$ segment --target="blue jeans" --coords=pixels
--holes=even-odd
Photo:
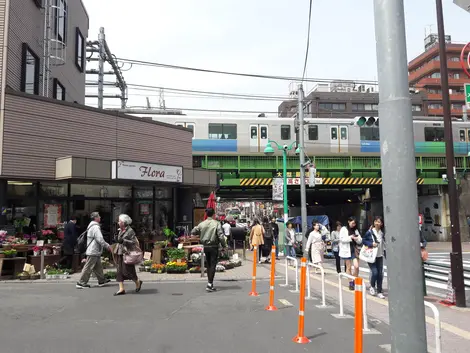
[[[292,245],[286,245],[286,256],[290,256],[295,258],[296,256],[295,250]]]
[[[278,251],[279,253],[278,246],[278,239],[275,239],[274,242],[275,248],[276,246],[275,251],[275,255],[277,259],[278,257]]]
[[[370,263],[368,264],[370,268],[371,272],[371,287],[375,288],[377,284],[377,291],[378,293],[382,293],[383,276],[383,257],[377,257],[375,262],[374,263]]]

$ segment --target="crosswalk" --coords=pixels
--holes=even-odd
[[[426,271],[426,287],[434,288],[446,291],[449,269],[432,266],[429,268],[433,271]],[[429,256],[428,261],[434,263],[444,265],[450,265],[449,253],[430,253]],[[362,262],[360,263],[359,274],[361,278],[370,279],[370,270],[368,266]],[[464,253],[464,258],[463,265],[466,270],[470,271],[470,261],[466,255],[470,255],[470,253]],[[465,275],[465,285],[467,286],[466,290],[470,292],[470,273]],[[384,276],[385,282],[388,275],[388,269],[386,264],[384,264]],[[332,268],[333,262],[327,262],[330,268]]]

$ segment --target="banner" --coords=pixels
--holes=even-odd
[[[281,178],[273,178],[272,188],[273,188],[272,196],[272,200],[275,201],[282,201],[283,199],[283,179]]]

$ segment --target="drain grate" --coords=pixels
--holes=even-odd
[[[184,294],[182,293],[173,293],[170,295],[175,296],[181,296]]]

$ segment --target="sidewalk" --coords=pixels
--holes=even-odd
[[[441,298],[430,297],[426,297],[425,300],[436,305],[439,311],[441,323],[442,348],[445,353],[462,353],[467,351],[467,348],[470,343],[470,331],[466,330],[470,325],[470,308],[447,307],[438,303]],[[370,326],[383,323],[389,325],[389,320],[388,301],[367,295],[367,309]],[[339,292],[338,279],[337,273],[326,269],[325,274],[325,291],[327,302],[333,305],[338,305]],[[426,307],[426,318],[427,326],[428,346],[431,352],[435,351],[435,332],[433,312]],[[350,311],[354,312],[354,292],[349,290],[347,286],[347,282],[346,278],[342,283],[344,306]],[[312,295],[318,299],[312,302],[317,304],[321,295],[321,275],[317,275],[311,274],[311,283]],[[277,262],[276,270],[277,274],[285,278],[285,263],[283,259]],[[289,267],[289,282],[293,287],[295,283],[295,271],[294,267]],[[250,254],[247,253],[247,260],[250,260]],[[384,346],[385,351],[390,347]],[[368,280],[364,281],[368,284]]]

